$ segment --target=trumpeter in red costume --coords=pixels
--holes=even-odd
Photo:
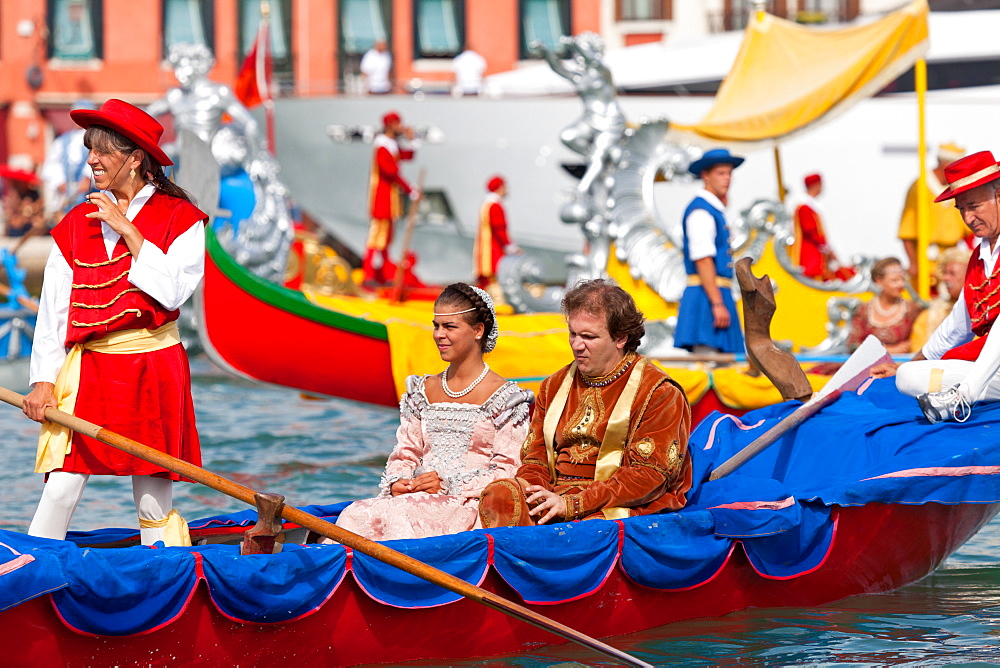
[[[488,180],[487,187],[488,192],[480,210],[480,219],[474,246],[474,261],[478,287],[485,289],[496,281],[496,272],[500,259],[508,252],[515,252],[516,250],[509,238],[503,199],[507,194],[508,190],[505,180],[498,175]]]
[[[402,125],[401,117],[394,111],[383,116],[383,132],[374,139],[375,148],[370,178],[369,204],[371,222],[362,266],[365,281],[383,283],[392,279],[394,268],[388,257],[388,247],[392,239],[393,221],[402,214],[402,195],[406,194],[415,200],[418,194],[400,174],[400,161],[412,159],[414,154],[413,130]],[[377,268],[374,263],[376,254],[380,255],[381,263]],[[408,140],[401,146],[400,139]]]
[[[955,205],[978,242],[969,263],[963,292],[950,313],[912,360],[899,366],[896,377],[897,389],[916,397],[926,417],[932,422],[947,420],[965,421],[971,413],[971,405],[979,401],[1000,401],[1000,380],[996,377],[1000,366],[1000,333],[994,325],[1000,312],[1000,243],[1000,167],[990,152],[983,150],[947,165],[944,170],[948,186],[934,201],[955,200]],[[877,373],[887,375],[893,372],[888,364]]]
[[[73,110],[71,118],[84,129],[89,163],[98,190],[72,209],[51,232],[55,243],[47,261],[29,375],[32,388],[24,403],[24,413],[43,424],[35,470],[48,474],[43,494],[28,533],[62,540],[90,475],[131,475],[142,543],[190,544],[184,521],[172,508],[172,482],[180,477],[162,468],[44,420],[44,411],[50,405],[199,466],[201,458],[190,387],[190,369],[176,323],[181,305],[194,291],[203,275],[205,214],[192,204],[186,192],[166,179],[162,167],[173,164],[157,143],[164,129],[151,116],[124,101],[111,99],[98,110]]]

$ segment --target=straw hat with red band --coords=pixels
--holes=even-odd
[[[163,167],[174,164],[158,144],[164,128],[151,116],[135,106],[118,99],[109,99],[98,110],[76,109],[70,112],[71,119],[84,129],[97,125],[107,127],[132,140],[154,160]]]
[[[962,158],[945,166],[944,171],[948,186],[945,191],[936,197],[934,201],[939,202],[950,199],[961,193],[981,186],[1000,178],[1000,167],[990,151],[981,151]]]

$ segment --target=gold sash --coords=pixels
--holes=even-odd
[[[135,329],[113,332],[102,338],[75,345],[69,351],[56,380],[54,391],[59,410],[69,414],[74,414],[80,382],[82,352],[86,350],[106,354],[134,354],[151,352],[167,348],[181,343],[178,327],[175,320],[155,330]],[[62,467],[66,454],[71,451],[72,440],[69,428],[47,421],[42,424],[37,448],[35,472],[45,473]]]
[[[478,234],[475,241],[475,256],[474,261],[479,276],[493,278],[492,263],[492,228],[490,224],[489,211],[493,201],[487,201],[482,205],[480,213],[480,221]]]
[[[648,361],[641,357],[630,371],[626,385],[611,412],[598,455],[594,477],[595,481],[608,480],[621,465],[627,434],[631,408],[638,391],[644,369]],[[548,408],[543,424],[543,434],[552,482],[556,482],[554,442],[557,425],[567,404],[577,366],[573,361],[552,403]],[[612,507],[601,510],[606,519],[621,519],[629,516],[629,508]]]
[[[732,288],[732,279],[720,276],[716,276],[715,283],[719,288]],[[702,281],[699,275],[687,275],[687,286],[702,286]]]

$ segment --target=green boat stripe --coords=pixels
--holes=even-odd
[[[257,299],[273,307],[312,321],[357,334],[388,341],[388,333],[384,324],[354,317],[321,307],[311,302],[300,292],[271,283],[251,273],[237,263],[222,247],[210,226],[206,226],[206,249],[211,259],[225,276],[243,290],[251,294]]]

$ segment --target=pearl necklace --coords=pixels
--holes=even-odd
[[[484,362],[484,367],[481,373],[468,387],[461,391],[456,392],[451,390],[448,385],[447,381],[448,369],[441,373],[441,378],[442,388],[446,395],[452,398],[459,398],[464,396],[471,392],[486,376],[491,368]]]

